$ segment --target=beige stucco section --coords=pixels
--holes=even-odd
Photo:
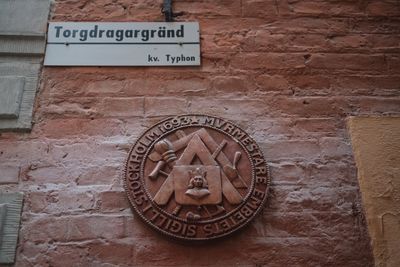
[[[376,266],[395,267],[400,266],[400,117],[350,117],[348,123],[354,153],[358,170],[358,176],[370,234],[372,240]]]

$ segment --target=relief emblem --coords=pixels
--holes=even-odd
[[[225,236],[239,229],[250,221],[261,209],[267,197],[269,181],[268,168],[261,151],[255,141],[236,125],[223,119],[211,116],[201,115],[183,115],[164,120],[147,130],[137,141],[130,151],[126,165],[124,183],[129,200],[140,217],[153,227],[162,233],[179,239],[190,240],[207,240]]]

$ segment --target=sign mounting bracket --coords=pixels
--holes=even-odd
[[[172,10],[172,0],[164,0],[163,2],[163,6],[161,12],[163,13],[165,17],[165,21],[168,22],[172,22],[174,21],[174,17],[182,16],[185,13],[183,12],[174,13]]]

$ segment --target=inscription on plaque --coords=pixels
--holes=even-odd
[[[204,115],[181,115],[164,120],[155,125],[145,132],[136,142],[130,150],[125,169],[124,184],[129,199],[134,208],[141,218],[155,229],[169,236],[186,240],[204,240],[213,239],[228,235],[246,225],[262,208],[266,199],[270,180],[267,165],[261,151],[255,141],[244,131],[234,124],[221,118]]]

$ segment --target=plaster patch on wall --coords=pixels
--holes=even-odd
[[[376,266],[400,266],[400,158],[400,117],[396,117],[368,118],[364,117],[360,118],[352,117],[348,121],[354,152],[358,169],[358,176],[368,224],[369,231],[372,239]]]

